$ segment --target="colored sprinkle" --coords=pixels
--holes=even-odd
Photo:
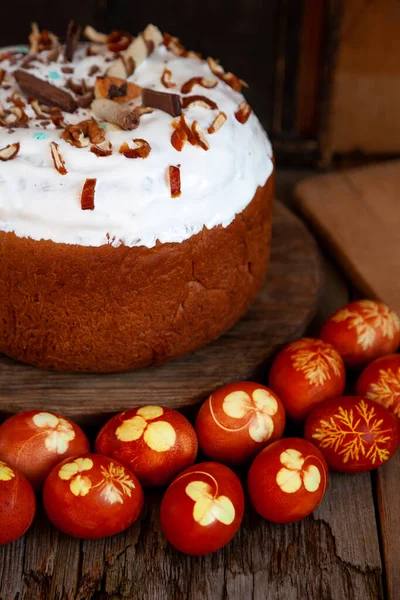
[[[29,48],[26,46],[16,46],[13,48],[15,52],[27,54],[29,52]]]
[[[48,75],[50,79],[57,80],[57,79],[61,79],[61,75],[56,71],[50,71]]]
[[[105,130],[107,129],[107,124],[105,123],[101,123],[103,124],[99,124],[99,127]]]
[[[41,140],[48,139],[49,136],[46,134],[42,132],[39,132],[34,134],[34,139],[37,140]]]

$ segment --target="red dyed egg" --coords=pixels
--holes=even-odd
[[[299,421],[303,420],[313,407],[325,399],[341,395],[345,385],[345,371],[343,362],[340,356],[332,346],[320,340],[311,338],[302,338],[286,346],[276,357],[272,364],[269,380],[269,385],[278,395],[281,399],[288,415],[293,419]]]
[[[22,536],[28,529],[31,525],[36,511],[36,499],[31,485],[23,474],[1,461],[0,462],[0,545],[6,544],[15,540]]]
[[[400,345],[400,321],[396,313],[383,303],[371,300],[358,300],[348,304],[333,314],[322,327],[320,334],[321,339],[331,344],[341,355],[346,366],[351,367],[358,367],[366,364],[381,356],[395,352]]]
[[[168,541],[179,551],[192,555],[202,555],[214,552],[226,545],[234,536],[240,527],[244,510],[244,496],[241,484],[236,475],[226,466],[212,462],[207,462],[194,465],[187,469],[176,478],[168,488],[162,500],[160,513],[161,527]]]
[[[355,396],[345,396],[324,402],[313,410],[308,417],[305,426],[305,437],[318,447],[323,454],[330,468],[345,472],[360,472],[372,470],[382,465],[393,456],[399,444],[400,434],[400,427],[398,419],[384,407],[372,401]]]
[[[248,476],[248,489],[251,501],[256,511],[265,519],[278,523],[289,523],[302,519],[308,515],[319,505],[327,489],[328,475],[328,469],[324,458],[319,450],[308,441],[298,438],[285,438],[274,443],[263,450],[255,459],[250,468]]]
[[[186,467],[193,464],[196,458],[198,447],[197,437],[193,428],[187,419],[176,411],[168,408],[156,406],[144,406],[122,412],[114,417],[105,424],[99,433],[96,440],[95,451],[115,458],[135,473],[138,478],[144,486],[157,486],[169,484],[175,476]]]
[[[142,487],[136,477],[122,465],[113,459],[97,454],[87,454],[67,459],[53,468],[46,480],[43,491],[43,501],[48,517],[57,528],[69,535],[85,539],[101,538],[117,534],[132,525],[140,515],[144,499]]]
[[[268,444],[282,437],[285,425],[285,411],[282,403],[275,393],[260,384],[248,382],[239,382],[222,387],[210,396],[202,406],[198,414],[195,426],[201,449],[209,458],[228,464],[239,465],[244,463],[253,457]]]
[[[89,441],[79,426],[67,418],[55,413],[47,411],[33,410],[13,415],[0,425],[0,460],[4,460],[10,466],[19,470],[26,476],[35,489],[40,489],[46,477],[54,466],[67,457],[89,452],[90,448]]]
[[[368,365],[361,374],[356,387],[356,393],[360,396],[376,402],[384,406],[390,411],[400,418],[400,354],[392,354],[378,359]]]

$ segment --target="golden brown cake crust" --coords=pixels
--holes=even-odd
[[[264,187],[258,189],[251,203],[225,228],[219,226],[209,230],[205,229],[182,243],[157,244],[154,248],[119,246],[84,247],[16,237],[13,233],[0,232],[0,352],[18,360],[44,368],[79,372],[114,372],[135,369],[171,360],[203,345],[216,338],[233,325],[246,311],[262,285],[269,260],[274,180],[272,175]]]

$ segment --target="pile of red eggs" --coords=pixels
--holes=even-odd
[[[129,527],[140,515],[144,500],[143,487],[168,486],[161,502],[160,521],[165,536],[174,547],[185,553],[199,555],[216,551],[230,541],[240,527],[244,510],[244,494],[241,482],[230,468],[251,463],[247,481],[249,499],[258,513],[272,522],[289,523],[307,516],[319,505],[327,489],[329,468],[346,472],[363,472],[379,467],[394,455],[400,441],[400,354],[394,354],[400,345],[400,322],[396,314],[380,302],[362,300],[349,304],[330,317],[323,327],[319,339],[303,338],[288,345],[276,357],[270,370],[269,387],[249,382],[234,383],[217,390],[201,406],[194,427],[177,411],[158,406],[142,406],[122,412],[107,422],[98,434],[94,453],[90,453],[89,441],[81,429],[69,419],[50,412],[34,410],[14,415],[0,425],[0,543],[5,544],[18,538],[28,529],[34,518],[36,503],[34,490],[43,490],[44,508],[53,524],[67,534],[87,539],[113,535]],[[343,396],[346,376],[345,367],[359,368],[367,365],[356,386],[358,396]],[[304,422],[304,438],[282,438],[287,416],[299,423]],[[198,446],[211,461],[195,464]]]

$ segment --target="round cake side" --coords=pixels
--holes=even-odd
[[[153,248],[103,245],[99,247],[78,246],[16,237],[14,233],[0,232],[0,353],[23,362],[48,369],[78,372],[114,372],[131,370],[168,361],[183,355],[215,339],[228,329],[247,311],[263,282],[269,261],[274,187],[274,176],[270,175],[264,187],[258,188],[252,202],[226,227],[203,228],[201,232],[180,243],[158,243]]]

